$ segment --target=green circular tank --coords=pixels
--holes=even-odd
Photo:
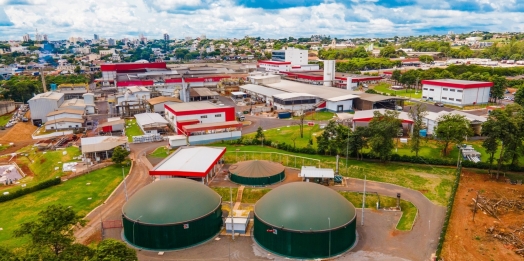
[[[285,168],[282,164],[264,160],[251,160],[247,161],[239,162],[230,166],[229,171],[230,180],[233,182],[245,185],[256,186],[263,186],[273,184],[284,180],[285,176]]]
[[[338,255],[350,249],[356,242],[356,211],[353,205],[337,192],[320,184],[305,182],[294,182],[279,187],[269,192],[256,203],[254,210],[254,239],[260,246],[269,251],[282,256],[307,259],[324,258]]]
[[[219,233],[222,227],[221,197],[213,190],[199,182],[182,178],[174,178],[153,182],[136,192],[123,207],[122,213],[124,233],[124,239],[129,243],[139,248],[155,250],[173,250],[185,248],[205,242]]]

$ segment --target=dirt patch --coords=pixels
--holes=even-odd
[[[491,179],[485,174],[480,174],[464,171],[461,177],[461,182],[456,195],[452,214],[442,253],[443,260],[522,260],[522,257],[514,252],[513,246],[505,244],[494,237],[494,233],[488,233],[489,229],[494,227],[498,231],[504,231],[509,232],[522,227],[524,223],[522,218],[524,211],[517,208],[507,209],[502,207],[498,212],[499,220],[478,208],[473,222],[473,212],[474,204],[473,199],[476,198],[478,191],[484,198],[509,200],[518,201],[524,201],[524,186],[520,185],[513,185]]]
[[[0,138],[0,143],[16,142],[21,141],[25,141],[32,140],[32,133],[38,128],[29,122],[19,122],[9,129],[7,133]]]

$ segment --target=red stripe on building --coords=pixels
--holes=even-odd
[[[122,71],[131,70],[152,69],[167,69],[166,63],[164,62],[161,62],[157,63],[122,63],[106,64],[102,64],[100,65],[101,71]]]
[[[159,170],[151,170],[149,171],[149,175],[165,175],[170,176],[191,177],[205,177],[209,172],[216,164],[222,157],[225,153],[226,152],[226,148],[225,147],[221,153],[204,172],[190,171],[167,170],[157,171]]]
[[[278,61],[273,61],[263,60],[259,60],[258,63],[261,64],[265,64],[282,65],[290,65],[291,63],[292,62]]]
[[[137,80],[139,81],[118,81],[117,83],[117,87],[137,86],[147,86],[152,85],[155,83],[151,80],[145,81],[141,81]]]
[[[434,80],[424,80],[420,83],[424,84],[443,87],[451,87],[463,89],[476,88],[483,88],[492,87],[494,83],[490,82],[484,82],[464,83],[455,83],[442,81]]]

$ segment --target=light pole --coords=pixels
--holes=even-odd
[[[366,176],[365,174],[364,187],[363,199],[362,208],[362,213],[361,226],[365,225],[364,224],[364,214],[365,202],[366,186]]]
[[[127,203],[128,197],[127,188],[126,183],[124,171],[124,167],[122,164],[122,174],[124,183],[124,187],[125,193],[126,201]]]
[[[140,218],[144,215],[141,215],[133,224],[133,244],[136,245],[135,240],[135,225],[139,220],[140,222]]]

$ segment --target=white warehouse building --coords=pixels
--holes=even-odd
[[[491,82],[469,81],[464,80],[446,79],[440,79],[438,80],[423,80],[422,83],[423,84],[422,99],[449,104],[461,106],[467,105],[482,104],[488,103],[490,96],[490,89],[494,84]]]

